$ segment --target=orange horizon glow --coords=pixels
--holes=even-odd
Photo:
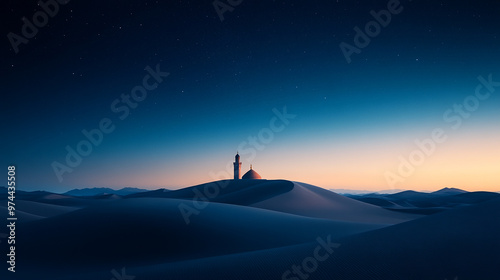
[[[408,155],[415,147],[411,141],[406,145],[388,144],[383,139],[374,144],[374,140],[366,141],[354,141],[348,144],[331,145],[327,150],[321,143],[308,142],[309,150],[302,152],[287,153],[288,146],[273,147],[273,151],[260,153],[251,163],[242,157],[242,173],[248,171],[250,164],[265,179],[283,179],[302,182],[328,189],[346,189],[375,191],[395,189],[422,191],[435,191],[446,187],[462,189],[468,191],[500,191],[500,178],[498,174],[500,163],[499,135],[493,133],[484,139],[478,139],[464,135],[455,139],[451,139],[441,146],[419,166],[415,166],[415,171],[402,182],[392,187],[385,181],[384,173],[388,171],[396,173],[400,156]],[[140,177],[126,178],[126,180],[117,180],[118,175],[110,177],[108,172],[98,179],[102,186],[156,188],[178,189],[221,179],[232,179],[233,174],[232,165],[233,158],[218,157],[212,161],[205,158],[201,160],[193,162],[188,159],[180,162],[175,166],[166,167],[157,162],[157,167],[150,169]],[[154,161],[148,164],[154,165]]]
[[[380,131],[351,139],[339,138],[334,135],[325,135],[321,139],[309,137],[298,138],[293,135],[284,135],[253,156],[240,152],[243,175],[253,164],[253,169],[265,179],[282,179],[306,183],[327,189],[345,189],[375,191],[396,189],[420,191],[435,191],[446,187],[462,189],[468,191],[483,191],[500,192],[500,144],[500,132],[476,126],[475,129],[460,130],[449,132],[447,141],[437,145],[433,153],[426,157],[422,164],[414,167],[414,171],[392,187],[386,180],[385,173],[391,172],[397,175],[401,157],[407,160],[411,153],[417,149],[415,139],[421,140],[429,136],[428,129],[420,130],[415,128],[399,130],[395,133],[387,133]],[[172,154],[167,151],[152,153],[145,158],[142,153],[130,154],[129,161],[120,161],[109,155],[89,158],[85,165],[90,166],[102,166],[107,168],[93,168],[88,170],[83,167],[66,179],[63,184],[72,188],[107,187],[119,189],[125,187],[133,187],[151,189],[165,188],[174,190],[218,180],[233,178],[233,162],[236,151],[228,152],[227,146],[214,149],[194,146],[189,154]],[[67,191],[67,187],[62,185],[59,189]]]

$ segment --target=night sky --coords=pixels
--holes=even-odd
[[[231,8],[219,16],[212,1],[69,1],[45,20],[40,12],[38,34],[14,46],[9,38],[22,36],[23,16],[33,23],[33,15],[42,10],[36,1],[12,1],[2,1],[1,31],[3,35],[1,68],[2,78],[1,126],[2,132],[0,151],[2,166],[17,165],[18,189],[63,192],[72,188],[93,187],[178,188],[232,176],[232,161],[239,150],[245,173],[251,165],[263,178],[296,180],[327,188],[436,190],[443,187],[454,187],[472,190],[500,191],[500,83],[499,1],[401,1],[390,21],[363,47],[346,59],[340,47],[343,42],[355,48],[356,26],[363,30],[374,18],[370,11],[386,10],[397,1],[218,1],[218,9]],[[79,143],[87,140],[82,130],[89,132],[99,128],[103,121],[107,131],[93,145],[79,147],[89,153],[71,168],[66,161],[68,150],[76,150]],[[414,143],[431,137],[441,130],[441,139],[421,161],[417,156],[425,153]],[[143,81],[148,74],[148,90],[144,90]],[[133,90],[138,100],[126,99]],[[482,99],[475,93],[479,85]]]

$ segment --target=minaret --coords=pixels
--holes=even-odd
[[[235,157],[235,162],[233,163],[234,167],[234,179],[236,180],[241,179],[241,166],[240,157],[238,153],[237,154]]]

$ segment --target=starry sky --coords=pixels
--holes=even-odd
[[[64,5],[54,1],[9,1],[2,1],[1,28],[4,41],[0,44],[2,83],[1,122],[2,132],[0,151],[2,166],[17,165],[18,189],[63,192],[73,188],[94,187],[179,188],[232,176],[232,161],[239,150],[244,173],[252,166],[263,178],[296,180],[326,188],[435,190],[445,187],[479,190],[500,191],[500,66],[499,1],[395,1],[234,1],[70,1]],[[342,44],[351,52],[346,57]]]

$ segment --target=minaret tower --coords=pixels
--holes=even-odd
[[[234,167],[234,179],[236,180],[241,179],[241,166],[240,157],[238,153],[237,153],[235,157],[235,162],[233,163]]]

